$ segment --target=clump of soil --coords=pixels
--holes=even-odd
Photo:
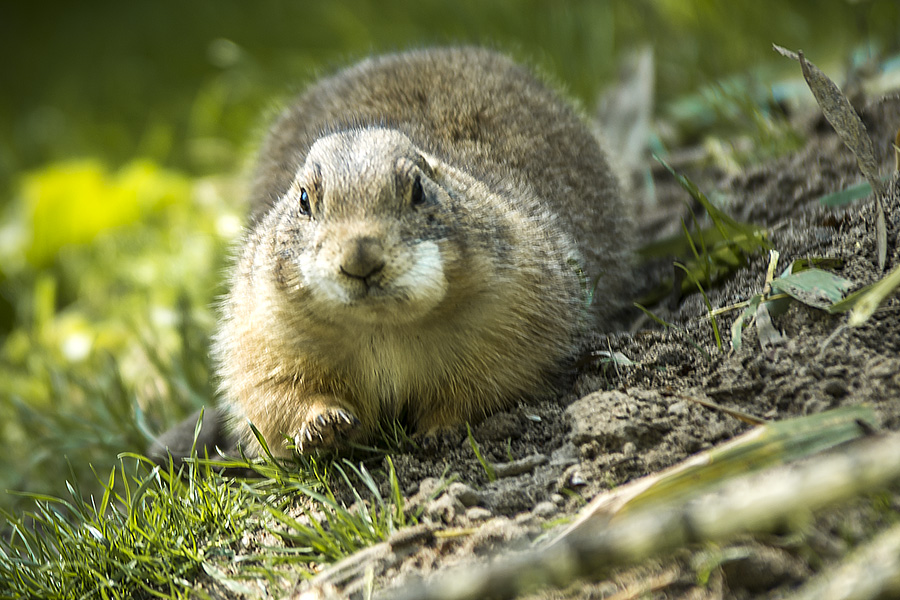
[[[524,404],[492,416],[472,429],[483,458],[499,467],[496,480],[491,481],[464,430],[435,439],[425,449],[392,457],[398,476],[412,504],[425,502],[425,518],[446,527],[474,528],[475,534],[447,538],[418,550],[403,561],[374,572],[376,587],[393,587],[453,565],[529,543],[543,532],[546,524],[576,512],[586,498],[669,466],[744,432],[749,426],[728,415],[684,399],[690,395],[767,419],[778,420],[861,403],[873,406],[885,429],[900,430],[900,320],[897,299],[890,299],[868,323],[853,329],[843,327],[847,319],[795,303],[774,325],[784,333],[785,343],[762,351],[753,330],[745,330],[742,350],[732,353],[716,350],[702,298],[695,294],[664,317],[684,329],[663,331],[648,321],[635,334],[594,335],[586,349],[617,351],[637,365],[613,367],[595,361],[579,368],[565,393],[555,400]],[[708,173],[690,176],[703,190],[721,189],[733,199],[728,211],[738,219],[767,227],[782,268],[794,259],[829,256],[843,260],[836,273],[862,286],[880,279],[875,257],[875,211],[871,197],[842,210],[825,209],[817,199],[862,180],[854,158],[824,121],[815,121],[805,150],[731,178]],[[601,598],[641,582],[667,577],[654,598],[778,596],[824,568],[849,548],[846,521],[858,524],[858,542],[879,528],[865,502],[823,514],[804,536],[817,551],[815,558],[780,544],[748,539],[733,542],[742,551],[713,571],[704,587],[699,585],[689,554],[658,560],[619,574],[615,580],[574,585],[566,591],[544,592],[543,598]],[[900,122],[900,97],[892,97],[867,104],[860,113],[874,142],[882,173],[893,171],[892,141]],[[726,306],[747,299],[762,289],[769,256],[758,256],[723,285],[708,292],[713,306]],[[897,266],[900,211],[895,177],[885,206],[888,236],[888,270]],[[687,196],[660,172],[661,203],[678,222]],[[435,500],[426,500],[443,474],[454,474],[456,482]],[[726,333],[739,310],[719,318],[719,328]]]

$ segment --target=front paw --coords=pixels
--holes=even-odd
[[[297,452],[302,454],[323,449],[332,449],[340,445],[354,434],[359,427],[360,421],[354,414],[344,409],[336,407],[324,407],[309,412],[306,419],[294,435],[293,439]]]

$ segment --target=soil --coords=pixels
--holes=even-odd
[[[698,293],[681,300],[673,310],[654,306],[654,312],[679,328],[664,330],[650,320],[641,321],[636,332],[593,336],[584,350],[609,350],[623,354],[636,364],[616,367],[589,359],[564,386],[568,391],[553,400],[525,403],[491,417],[471,429],[483,457],[499,469],[493,482],[476,456],[465,430],[449,433],[420,448],[392,457],[409,506],[423,506],[424,521],[461,534],[422,544],[405,559],[378,563],[371,575],[376,589],[400,587],[456,565],[481,563],[488,557],[527,547],[551,525],[573,515],[596,494],[665,468],[730,439],[751,427],[733,416],[686,399],[699,398],[769,420],[780,420],[863,403],[873,406],[884,429],[900,430],[900,302],[889,298],[871,320],[858,328],[846,328],[847,315],[834,315],[796,303],[774,323],[785,336],[782,344],[762,350],[753,328],[745,330],[743,347],[735,353],[716,349],[703,298]],[[771,244],[780,252],[779,272],[794,259],[833,256],[843,261],[833,272],[864,286],[881,278],[875,255],[875,206],[871,196],[843,209],[826,209],[819,204],[820,196],[846,188],[862,179],[855,160],[824,119],[814,119],[804,150],[733,177],[708,171],[687,174],[702,190],[724,192],[731,200],[726,210],[740,220],[768,227]],[[863,500],[822,512],[803,530],[804,547],[815,545],[816,553],[802,552],[782,539],[735,539],[729,547],[741,549],[733,560],[722,560],[701,582],[695,560],[699,547],[651,560],[598,581],[580,580],[564,590],[545,591],[529,597],[550,599],[603,598],[634,589],[645,598],[782,597],[838,561],[853,546],[875,534],[885,520]],[[892,143],[900,122],[900,96],[867,103],[860,112],[874,143],[881,173],[895,171]],[[745,300],[763,288],[769,257],[761,254],[708,294],[713,307],[723,307]],[[656,174],[659,206],[653,212],[653,222],[679,223],[688,196],[661,170]],[[887,271],[900,264],[898,182],[894,177],[885,207],[888,239]],[[315,581],[299,584],[294,597],[364,597],[360,581],[343,582],[332,588]],[[651,264],[642,276],[652,283],[669,267]],[[719,328],[727,336],[738,310],[720,316]],[[436,499],[429,499],[441,476],[455,479]],[[657,226],[645,228],[648,240],[659,235]]]

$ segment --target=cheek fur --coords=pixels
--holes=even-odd
[[[434,241],[425,241],[415,245],[411,253],[412,264],[392,283],[396,288],[406,294],[412,301],[434,305],[441,301],[446,293],[447,287],[447,282],[444,272],[443,258],[439,247]]]
[[[339,272],[331,266],[338,259],[335,253],[330,251],[329,245],[321,245],[315,253],[309,252],[305,253],[299,257],[299,266],[304,286],[312,293],[313,297],[337,304],[348,304],[351,300],[350,293],[341,282]]]

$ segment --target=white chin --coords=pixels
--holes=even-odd
[[[421,242],[414,247],[410,257],[412,263],[408,269],[382,287],[366,291],[362,285],[347,285],[339,279],[313,276],[306,278],[315,295],[324,301],[342,308],[347,317],[369,322],[408,322],[423,317],[444,299],[447,289],[447,281],[444,275],[442,259],[438,245],[433,242]]]

